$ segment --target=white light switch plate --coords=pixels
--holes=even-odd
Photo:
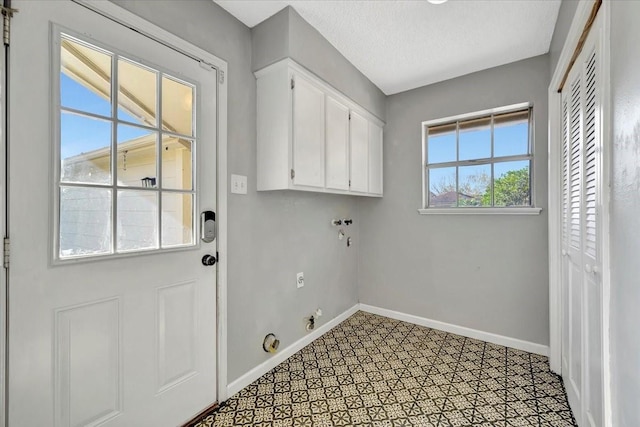
[[[236,194],[247,194],[247,176],[231,174],[231,193]]]

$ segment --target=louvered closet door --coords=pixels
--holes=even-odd
[[[562,96],[562,221],[563,284],[562,373],[572,409],[579,425],[595,427],[603,425],[603,356],[602,333],[602,296],[600,232],[601,227],[599,213],[601,205],[602,163],[600,155],[602,142],[601,119],[601,101],[602,93],[600,47],[601,19],[597,19],[579,57],[570,74]]]
[[[564,325],[567,330],[566,340],[563,344],[563,359],[567,365],[563,367],[563,375],[569,400],[573,407],[581,407],[582,383],[582,284],[583,280],[582,255],[581,211],[582,203],[582,110],[581,95],[582,81],[580,72],[573,72],[570,78],[565,100],[567,107],[565,125],[567,149],[567,161],[563,175],[567,180],[565,231],[566,235],[563,263],[566,282],[564,286],[566,296],[564,311]]]
[[[584,389],[583,404],[585,425],[593,427],[603,425],[603,355],[602,332],[602,295],[600,230],[601,230],[598,210],[601,205],[600,189],[602,185],[601,163],[601,122],[600,117],[601,105],[600,98],[601,88],[599,66],[601,62],[598,47],[593,45],[586,50],[587,54],[583,61],[584,95],[584,111],[583,186],[583,264],[584,273],[583,300],[585,316],[584,353]]]

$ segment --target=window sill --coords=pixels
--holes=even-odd
[[[543,208],[529,207],[525,207],[523,208],[434,208],[418,209],[419,214],[424,215],[539,215]]]

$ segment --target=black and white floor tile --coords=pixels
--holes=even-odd
[[[545,357],[363,312],[358,312],[227,401],[217,412],[204,416],[194,427],[236,426],[285,427],[377,426],[394,427],[414,426],[429,427],[472,426],[575,426],[561,379],[550,371]]]

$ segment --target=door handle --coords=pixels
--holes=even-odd
[[[586,263],[584,268],[587,273],[592,273],[593,271],[592,267],[588,264],[587,265]]]
[[[567,251],[564,249],[563,248],[561,252],[562,256],[567,256],[568,252],[567,254]]]
[[[202,260],[202,264],[205,266],[213,266],[217,261],[216,257],[212,255],[208,254],[207,254],[203,256]]]

